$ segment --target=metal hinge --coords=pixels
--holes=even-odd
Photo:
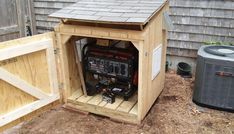
[[[57,34],[55,34],[54,40],[55,44],[54,47],[55,45],[54,54],[59,54],[60,50],[58,47],[55,47],[58,45]]]
[[[145,56],[147,57],[148,56],[148,52],[145,52]]]
[[[54,50],[54,54],[59,54],[60,53],[60,49],[59,48],[55,48]]]

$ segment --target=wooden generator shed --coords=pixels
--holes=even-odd
[[[24,38],[0,43],[0,101],[1,105],[0,110],[0,126],[2,129],[24,120],[29,116],[33,115],[50,104],[52,104],[60,99],[65,107],[106,116],[116,120],[139,124],[144,118],[164,87],[165,73],[165,67],[167,40],[167,35],[164,17],[164,12],[168,11],[168,1],[162,0],[139,0],[135,1],[125,0],[81,0],[75,4],[58,11],[51,15],[51,17],[61,18],[61,23],[56,27],[54,32]],[[127,41],[132,43],[138,51],[138,76],[138,92],[127,101],[117,97],[115,103],[111,104],[102,101],[101,95],[89,96],[85,96],[84,90],[83,77],[80,72],[81,70],[77,64],[77,58],[75,54],[74,46],[77,40],[85,38],[115,40]]]

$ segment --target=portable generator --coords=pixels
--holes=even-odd
[[[114,102],[114,96],[122,96],[126,100],[133,95],[137,88],[138,76],[137,72],[138,64],[138,54],[136,49],[132,46],[125,48],[120,48],[116,47],[117,43],[109,46],[100,46],[95,43],[91,43],[84,46],[82,50],[84,77],[87,89],[87,94],[91,96],[104,91],[103,96],[104,100],[108,100],[108,102]],[[111,96],[109,101],[106,97]]]

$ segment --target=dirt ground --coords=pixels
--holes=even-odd
[[[179,134],[183,133],[188,134],[194,133],[203,134],[201,133],[208,134],[210,133],[215,134],[230,134],[234,133],[234,113],[225,112],[204,108],[197,106],[191,101],[192,95],[192,91],[194,83],[194,79],[184,79],[177,75],[171,70],[166,76],[165,88],[145,119],[141,125],[134,125],[116,122],[112,121],[107,118],[94,115],[86,115],[64,109],[60,107],[51,110],[32,120],[28,122],[25,122],[3,133],[6,134],[65,134],[71,134],[75,133],[80,134],[149,134]]]

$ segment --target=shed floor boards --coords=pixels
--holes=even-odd
[[[133,96],[127,101],[124,101],[123,97],[116,97],[115,102],[116,103],[111,104],[104,101],[102,101],[102,95],[100,94],[98,94],[94,96],[86,96],[80,91],[82,90],[77,90],[77,91],[73,93],[71,97],[68,98],[67,105],[80,110],[105,116],[112,118],[134,123],[135,122],[137,122],[137,104],[138,106],[137,99],[137,93]]]

